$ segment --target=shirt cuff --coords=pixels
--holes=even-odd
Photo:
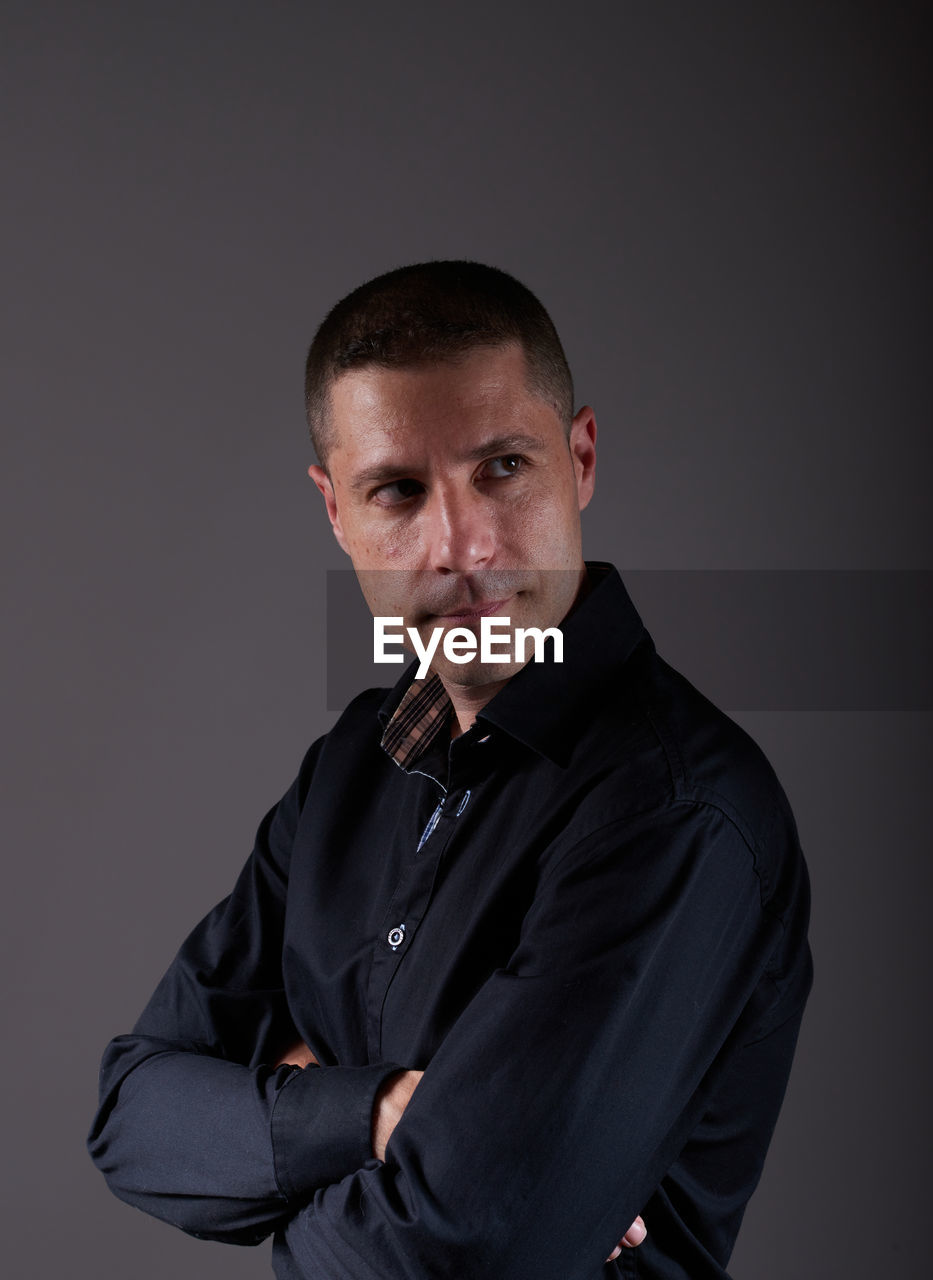
[[[361,1067],[323,1067],[312,1065],[296,1072],[279,1091],[271,1117],[271,1133],[276,1178],[283,1193],[289,1200],[305,1202],[317,1188],[338,1181],[361,1168],[373,1158],[371,1142],[372,1111],[376,1095],[383,1081],[402,1068],[396,1064],[382,1063]]]

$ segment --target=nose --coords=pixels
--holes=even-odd
[[[495,549],[495,533],[488,506],[482,495],[472,488],[464,492],[437,488],[433,493],[426,509],[426,549],[429,568],[439,572],[469,572],[490,565]]]

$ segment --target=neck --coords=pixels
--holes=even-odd
[[[451,738],[456,737],[465,732],[471,727],[477,716],[485,706],[505,685],[512,676],[497,681],[475,686],[467,686],[450,683],[442,675],[441,679],[452,705],[453,713],[451,720]],[[569,617],[589,592],[591,586],[585,565],[581,565],[576,594],[570,608],[564,616],[562,623]]]
[[[508,683],[508,679],[477,686],[466,686],[449,684],[441,678],[452,705],[453,713],[451,720],[451,736],[456,737],[465,732],[471,727],[479,713],[495,695]]]

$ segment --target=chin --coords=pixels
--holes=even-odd
[[[449,686],[457,686],[463,689],[481,688],[487,685],[501,683],[515,676],[528,663],[506,662],[491,664],[474,663],[459,665],[444,663],[436,664],[432,669]]]

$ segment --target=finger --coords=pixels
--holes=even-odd
[[[644,1221],[639,1215],[623,1237],[620,1244],[625,1247],[636,1247],[642,1243],[646,1237],[647,1232]]]
[[[275,1064],[276,1067],[291,1065],[303,1068],[311,1064],[319,1065],[314,1054],[303,1041],[299,1041],[279,1057]]]
[[[623,1247],[631,1248],[640,1245],[646,1237],[646,1229],[643,1219],[638,1216],[623,1238],[608,1257],[606,1262],[611,1262],[620,1256]]]

